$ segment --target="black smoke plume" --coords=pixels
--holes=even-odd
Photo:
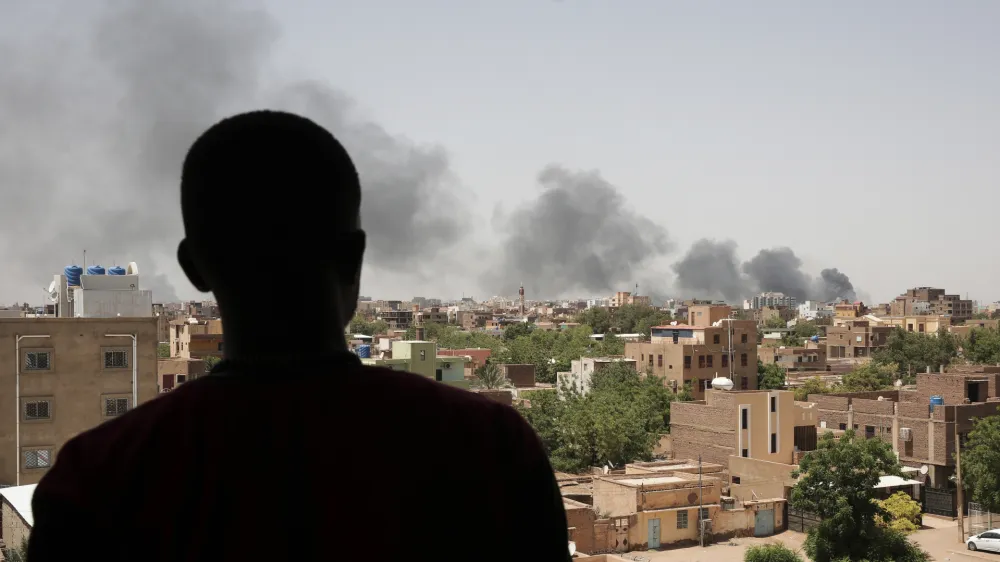
[[[501,258],[483,277],[482,284],[502,294],[513,294],[521,281],[531,294],[548,298],[587,291],[593,294],[632,289],[637,272],[653,259],[665,255],[672,247],[665,229],[631,209],[618,189],[595,171],[571,171],[555,165],[543,169],[538,176],[541,192],[536,199],[508,214],[495,217],[496,228],[504,235]]]

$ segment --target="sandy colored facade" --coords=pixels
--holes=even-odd
[[[220,319],[204,320],[197,320],[193,322],[189,320],[174,320],[170,326],[170,357],[191,358],[222,357],[224,341],[222,323]]]
[[[866,320],[852,320],[842,324],[828,327],[826,333],[827,359],[869,357],[879,349],[884,348],[894,327],[888,326],[877,326]]]
[[[157,396],[157,318],[70,318],[0,319],[0,371],[0,403],[17,407],[2,409],[9,414],[0,417],[0,484],[28,484],[37,482],[53,463],[59,450],[70,438],[134,407],[132,380],[134,364],[138,383],[136,391],[140,404]],[[136,345],[134,358],[132,338],[122,334],[134,334]]]
[[[206,374],[206,366],[205,361],[201,359],[183,358],[162,358],[158,359],[157,371],[158,379],[158,392],[169,392],[181,384],[195,379]]]
[[[32,527],[12,505],[10,502],[4,499],[0,505],[0,524],[2,524],[2,540],[6,548],[19,549],[28,540]]]
[[[758,356],[764,364],[776,364],[788,370],[795,371],[825,371],[827,367],[827,352],[826,347],[814,347],[758,346]]]
[[[705,401],[673,403],[671,414],[671,434],[674,453],[679,458],[696,458],[701,455],[702,460],[727,467],[730,481],[730,495],[737,500],[750,500],[754,498],[785,498],[789,487],[793,484],[790,474],[797,464],[801,453],[815,449],[817,440],[816,411],[809,405],[795,402],[793,391],[731,391],[709,390]]]
[[[625,356],[636,361],[638,370],[664,379],[664,384],[679,388],[689,383],[695,399],[704,399],[706,387],[715,376],[731,376],[738,390],[751,390],[757,388],[757,326],[752,320],[714,320],[719,326],[677,325],[657,326],[652,329],[649,343],[625,343]],[[724,310],[729,307],[706,307],[692,306],[689,310],[689,317],[697,313],[699,308]],[[703,310],[705,322],[714,317],[709,310]]]

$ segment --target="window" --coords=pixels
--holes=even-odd
[[[745,367],[748,366],[748,356],[746,353],[742,353],[744,354],[741,354],[741,366]]]
[[[777,434],[775,433],[771,433],[770,440],[770,451],[772,454],[777,453]]]
[[[691,368],[691,356],[684,356],[684,368]]]
[[[31,469],[46,468],[51,465],[51,450],[47,449],[36,449],[36,450],[23,451],[23,461],[25,469]]]
[[[925,325],[923,324],[919,324],[918,327],[918,331],[922,333],[925,332]]]
[[[658,367],[662,367],[663,365],[663,358],[662,354],[659,354],[657,357],[657,365]]]
[[[741,429],[748,429],[749,422],[748,413],[749,412],[747,408],[743,408],[741,411]]]
[[[714,356],[709,354],[706,358],[707,363],[707,367],[712,368],[713,366],[714,360]]]
[[[847,424],[845,423],[840,423],[839,426],[839,430],[845,431],[847,428]]]
[[[186,381],[186,375],[184,375],[180,374],[176,376],[176,380],[178,384]]]
[[[24,404],[24,420],[41,420],[50,419],[51,415],[50,408],[50,402],[46,400],[36,401],[26,401]]]
[[[110,417],[118,416],[126,413],[129,408],[129,398],[105,398],[104,404],[105,416]]]
[[[709,519],[710,518],[709,513],[709,509],[707,508],[701,508],[701,515],[700,519],[705,520]]]
[[[443,370],[441,369],[436,369],[435,378],[436,382],[441,382],[443,379]]]
[[[726,354],[721,356],[721,367],[725,368],[728,367],[729,362],[729,358],[728,354]]]
[[[749,457],[748,453],[748,449],[744,448],[743,450],[742,448],[741,455],[742,457],[747,458]]]
[[[720,336],[719,334],[715,334],[714,336],[713,334],[713,343],[715,344],[719,344],[720,342]]]
[[[770,411],[772,412],[776,412],[776,397],[771,396],[770,401]]]
[[[696,391],[701,388],[701,380],[698,378],[694,378],[692,381],[692,389],[696,390]]]
[[[653,362],[654,358],[652,354],[651,354],[648,359],[648,363],[649,367],[653,367]]]
[[[913,330],[913,325],[912,323],[908,323],[907,326],[907,330],[910,332],[914,331]]]
[[[742,334],[741,337],[741,343],[747,343],[748,339],[747,334]]]
[[[50,352],[28,352],[25,354],[24,365],[24,370],[46,370],[50,369]]]
[[[111,350],[104,352],[104,369],[128,368],[128,353],[124,350]]]
[[[677,529],[688,529],[688,511],[677,511]]]
[[[705,356],[703,355],[699,355],[698,360],[698,367],[701,368],[705,368],[706,364]]]
[[[426,350],[420,350],[419,355],[421,361],[424,361],[426,358]]]
[[[748,385],[748,377],[743,376],[745,377],[741,377],[741,390],[746,390],[749,388]]]
[[[217,349],[219,352],[223,352],[223,342],[219,342],[217,348]]]
[[[869,438],[874,437],[875,433],[875,427],[866,425],[865,430],[866,438]]]
[[[739,485],[741,482],[741,480],[739,476],[732,476],[731,479],[731,483],[734,484]]]

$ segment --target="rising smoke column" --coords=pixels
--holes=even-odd
[[[72,25],[34,37],[23,34],[0,45],[0,173],[0,216],[7,233],[22,232],[27,235],[0,241],[0,257],[6,264],[0,295],[34,299],[54,273],[70,262],[79,262],[84,247],[89,261],[136,260],[143,271],[142,286],[153,289],[155,301],[177,300],[171,282],[183,280],[174,256],[181,234],[178,181],[184,152],[204,129],[229,114],[265,106],[302,110],[341,137],[356,161],[364,184],[362,222],[371,226],[367,259],[372,265],[413,265],[456,241],[464,213],[457,209],[447,157],[440,148],[415,146],[391,135],[372,121],[357,117],[351,98],[325,85],[307,82],[261,86],[260,77],[270,49],[280,35],[276,22],[253,1],[147,0],[106,2],[99,13],[65,18]],[[83,3],[66,3],[66,10],[81,12]],[[18,10],[7,12],[7,21],[19,21]]]
[[[820,276],[815,282],[813,294],[817,300],[828,301],[840,298],[844,298],[850,300],[854,300],[858,297],[852,283],[847,275],[841,272],[836,268],[822,269]]]
[[[623,195],[596,171],[572,171],[553,165],[545,168],[538,175],[541,192],[536,199],[509,214],[495,218],[496,227],[504,236],[500,260],[483,276],[482,284],[501,294],[511,294],[522,281],[529,293],[543,297],[553,297],[581,290],[597,293],[631,289],[635,273],[652,259],[664,255],[672,246],[664,229],[629,208]]]
[[[739,263],[736,253],[737,244],[732,240],[718,241],[707,239],[702,239],[695,242],[684,256],[672,266],[676,276],[675,289],[685,297],[689,296],[706,299],[722,299],[729,302],[736,302],[747,295],[747,284],[740,272]]]
[[[755,256],[743,264],[742,269],[750,281],[753,287],[758,291],[780,292],[800,300],[807,300],[812,292],[812,280],[808,275],[801,271],[802,260],[789,248],[785,247],[771,249],[763,249]]]

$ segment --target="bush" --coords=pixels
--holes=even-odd
[[[885,500],[876,500],[879,505],[888,515],[879,517],[880,524],[905,534],[918,530],[922,510],[920,505],[904,492],[897,492]]]
[[[746,552],[744,556],[744,562],[802,562],[803,560],[799,554],[780,543],[775,542],[765,545],[759,545],[750,547]]]

